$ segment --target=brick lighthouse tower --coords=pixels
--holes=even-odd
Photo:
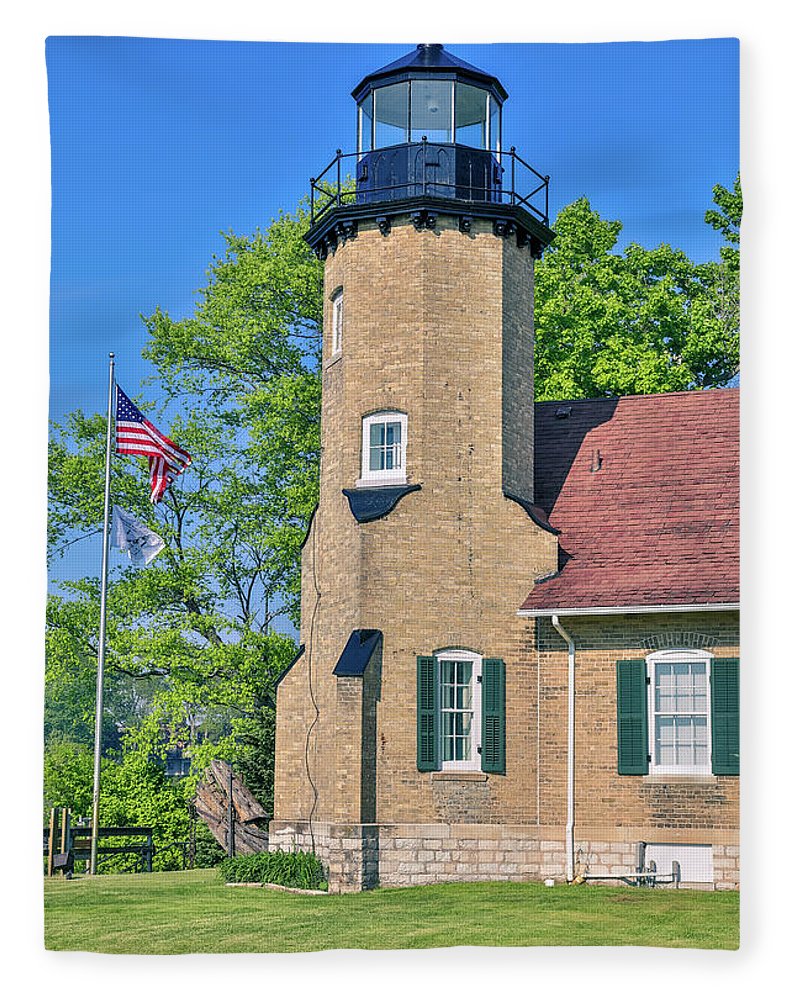
[[[413,52],[364,78],[351,94],[357,103],[358,150],[337,157],[312,184],[312,224],[306,239],[325,263],[322,428],[320,500],[303,547],[301,654],[278,685],[275,808],[270,845],[313,849],[328,863],[331,890],[346,891],[395,882],[389,846],[408,835],[418,844],[439,824],[466,824],[469,840],[483,825],[533,823],[528,803],[535,798],[529,765],[535,733],[526,723],[532,691],[525,655],[525,625],[514,614],[537,577],[557,571],[557,537],[533,506],[533,263],[552,237],[547,225],[547,180],[502,144],[502,107],[507,95],[499,80],[435,45],[419,45]]]

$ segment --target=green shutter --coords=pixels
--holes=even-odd
[[[648,773],[648,746],[646,664],[645,660],[617,660],[617,727],[618,749],[618,773],[626,775],[642,775]]]
[[[714,658],[711,663],[711,719],[712,741],[712,770],[715,775],[738,775],[740,762],[739,751],[739,658]]]
[[[439,729],[437,660],[432,656],[417,656],[417,768],[421,771],[432,771],[439,770]]]
[[[482,702],[483,706],[481,732],[481,768],[484,772],[505,773],[505,667],[502,659],[484,659],[482,663]]]

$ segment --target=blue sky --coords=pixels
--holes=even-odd
[[[51,416],[56,419],[77,406],[92,412],[103,408],[107,351],[117,352],[119,382],[132,395],[150,370],[139,357],[146,335],[139,317],[159,305],[177,317],[189,314],[212,254],[222,250],[221,230],[249,233],[295,203],[338,148],[354,148],[354,106],[349,93],[362,76],[407,52],[409,45],[268,43],[144,38],[54,36],[46,44],[52,152]],[[503,139],[551,180],[550,215],[583,194],[600,213],[624,222],[623,239],[651,246],[665,240],[700,260],[716,257],[720,240],[702,220],[714,183],[731,185],[738,168],[738,44],[733,38],[643,43],[447,45],[458,56],[499,76],[510,95],[504,110]]]

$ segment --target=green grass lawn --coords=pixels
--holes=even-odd
[[[214,870],[193,871],[45,880],[45,942],[48,949],[119,953],[166,954],[198,952],[288,952],[348,948],[377,949],[431,948],[452,945],[517,946],[542,945],[629,945],[734,949],[738,947],[739,893],[664,889],[643,889],[510,883],[447,884],[405,889],[383,889],[345,896],[301,896],[258,888],[226,887]]]

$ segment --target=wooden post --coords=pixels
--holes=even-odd
[[[229,768],[229,785],[228,808],[228,856],[232,858],[235,856],[235,840],[234,817],[233,788],[233,771]]]
[[[61,823],[60,854],[67,854],[70,848],[69,840],[70,828],[70,820],[69,809],[64,807],[61,811]]]
[[[191,870],[195,868],[196,846],[196,833],[197,815],[194,800],[190,802],[190,825],[189,848],[189,869]]]
[[[153,842],[153,836],[151,832],[148,832],[146,839],[146,871],[150,873],[152,870]]]
[[[52,807],[50,815],[50,822],[48,842],[48,852],[47,875],[51,877],[54,872],[54,864],[55,842],[57,834],[57,809]]]

